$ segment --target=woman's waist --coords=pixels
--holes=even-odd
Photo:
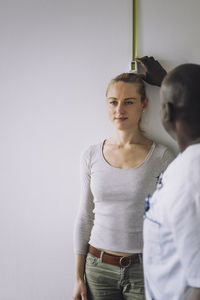
[[[88,253],[100,259],[101,261],[101,262],[119,266],[122,267],[126,267],[132,264],[135,264],[142,263],[142,254],[141,252],[137,253],[131,253],[117,252],[109,251],[109,253],[101,249],[96,248],[89,244],[89,246]]]
[[[110,254],[118,256],[128,256],[133,255],[133,253],[121,252],[108,250],[106,249],[97,249],[104,252]]]

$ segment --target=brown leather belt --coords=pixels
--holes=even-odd
[[[102,262],[122,267],[126,267],[132,264],[136,264],[140,263],[142,258],[142,254],[134,254],[130,256],[119,256],[103,252],[102,258]],[[102,251],[99,250],[90,245],[89,244],[89,248],[88,252],[92,255],[98,258],[100,258],[101,254]]]

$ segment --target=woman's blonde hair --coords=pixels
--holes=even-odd
[[[137,84],[137,91],[141,97],[141,102],[145,102],[144,101],[146,98],[146,91],[144,82],[142,78],[142,75],[133,73],[121,73],[110,81],[107,88],[106,93],[106,97],[108,92],[108,91],[111,85],[115,84],[113,83],[121,82]]]

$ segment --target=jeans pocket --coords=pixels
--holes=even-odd
[[[98,258],[94,256],[89,253],[88,252],[86,259],[86,267],[92,266],[96,266],[98,263]]]

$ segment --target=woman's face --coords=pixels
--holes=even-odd
[[[111,122],[112,122],[116,129],[121,130],[127,130],[131,129],[138,128],[138,124],[141,117],[142,111],[146,108],[148,100],[146,98],[144,102],[141,102],[141,97],[137,90],[137,84],[127,83],[120,81],[111,85],[107,93],[107,105],[108,115]]]

